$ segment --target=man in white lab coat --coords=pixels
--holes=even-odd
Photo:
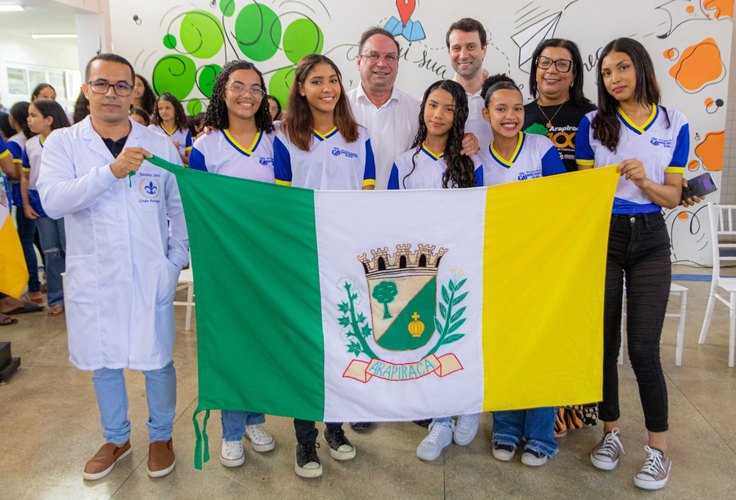
[[[65,219],[67,235],[66,278],[66,313],[70,361],[81,370],[91,370],[106,443],[86,464],[83,477],[88,480],[100,479],[108,474],[118,461],[130,453],[130,423],[127,416],[128,401],[123,373],[124,368],[141,370],[145,376],[149,416],[148,422],[149,440],[148,474],[152,477],[164,477],[175,467],[175,458],[171,439],[176,401],[176,378],[173,361],[175,331],[173,300],[180,269],[188,263],[188,242],[180,197],[173,175],[144,161],[153,154],[180,164],[180,157],[168,139],[128,119],[128,111],[133,101],[134,71],[128,60],[113,54],[94,56],[87,66],[82,90],[89,101],[90,115],[77,125],[51,133],[45,142],[37,187],[49,217]]]

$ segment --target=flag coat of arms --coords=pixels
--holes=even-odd
[[[618,176],[613,168],[597,169],[485,188],[395,191],[314,191],[255,182],[167,166],[176,174],[187,217],[195,282],[199,368],[199,411],[217,409],[253,411],[317,421],[397,421],[499,410],[586,403],[600,400],[602,387],[602,334],[605,263],[611,207]]]

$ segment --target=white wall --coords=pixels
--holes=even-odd
[[[78,71],[78,62],[77,49],[75,40],[33,40],[28,36],[20,36],[4,32],[0,24],[0,92],[3,104],[9,107],[13,103],[20,100],[30,100],[30,88],[28,95],[19,95],[9,94],[6,68],[16,66],[64,70],[72,72]],[[59,98],[59,102],[68,110],[72,109],[78,88],[73,91],[74,98],[69,101]]]

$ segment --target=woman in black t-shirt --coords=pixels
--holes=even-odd
[[[575,137],[578,125],[585,114],[596,108],[583,94],[583,72],[582,59],[577,45],[570,40],[553,38],[545,40],[538,45],[533,54],[529,84],[530,93],[535,100],[525,106],[525,121],[523,129],[527,133],[536,133],[547,136],[556,146],[568,172],[577,170],[575,159]]]

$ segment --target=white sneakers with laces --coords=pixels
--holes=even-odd
[[[644,446],[647,456],[643,465],[634,477],[634,482],[637,487],[647,490],[657,490],[662,488],[667,484],[671,468],[671,460],[661,450],[648,446]],[[605,434],[601,441],[592,449],[590,456],[591,462],[594,467],[604,470],[614,470],[618,465],[620,456],[624,451],[620,438],[619,428],[616,428]]]
[[[454,422],[451,418],[449,421],[435,420],[428,426],[429,432],[419,445],[416,452],[418,458],[427,461],[433,461],[439,457],[443,449],[451,443],[453,439]]]
[[[666,484],[668,480],[671,467],[671,460],[661,450],[647,446],[643,447],[647,453],[647,457],[644,464],[634,478],[634,482],[637,487],[648,490],[657,490],[663,488]]]
[[[624,451],[620,438],[620,433],[618,428],[614,428],[613,430],[605,434],[601,440],[593,449],[590,455],[590,459],[593,466],[602,470],[612,470],[616,468],[618,464],[620,456]]]
[[[453,439],[456,444],[463,446],[470,444],[476,435],[479,427],[480,413],[475,414],[462,415],[457,418],[453,435]]]
[[[275,448],[275,441],[272,435],[267,431],[265,429],[262,424],[257,424],[255,425],[246,425],[245,430],[245,437],[249,439],[251,442],[253,450],[261,453],[270,451]]]
[[[223,466],[228,467],[238,467],[244,464],[245,459],[242,441],[228,441],[223,439],[222,444],[220,461]]]

